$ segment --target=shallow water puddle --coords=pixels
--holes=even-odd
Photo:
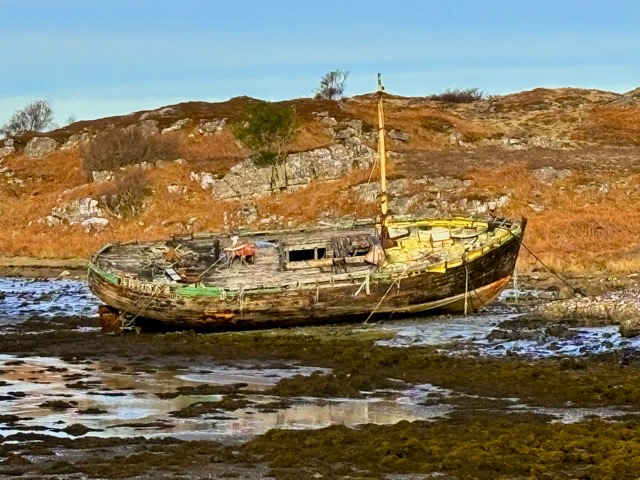
[[[362,400],[301,398],[291,399],[291,405],[283,409],[263,409],[280,398],[256,392],[276,384],[278,380],[295,375],[309,375],[318,368],[298,367],[287,369],[246,369],[239,367],[212,367],[204,372],[201,365],[197,371],[167,370],[151,373],[135,372],[131,370],[113,371],[114,366],[104,363],[72,364],[53,358],[30,357],[25,359],[0,354],[0,416],[0,434],[5,436],[22,431],[69,437],[65,428],[79,423],[92,430],[86,434],[103,437],[151,436],[168,436],[190,439],[219,437],[234,440],[263,433],[272,428],[319,428],[335,424],[351,426],[368,423],[391,424],[403,420],[415,420],[444,415],[451,409],[446,406],[425,407],[418,405],[421,395],[412,398],[410,391],[404,398],[396,392],[380,392]],[[177,391],[178,387],[192,387],[204,384],[228,385],[242,382],[255,392],[241,395],[245,399],[254,403],[250,407],[231,411],[220,410],[193,418],[174,418],[169,414],[197,402],[214,402],[222,399],[222,395],[180,395],[173,398],[160,398],[157,394]],[[8,414],[20,417],[15,423],[11,423]]]
[[[396,332],[392,339],[377,342],[377,345],[395,347],[420,346],[420,345],[447,346],[441,351],[457,355],[472,355],[501,356],[510,353],[536,358],[559,356],[575,356],[587,354],[598,354],[627,348],[640,349],[640,337],[625,338],[620,335],[617,326],[593,327],[578,327],[568,329],[576,334],[574,338],[568,339],[548,335],[533,339],[505,340],[489,340],[488,336],[501,322],[515,318],[520,314],[508,313],[493,313],[489,311],[476,315],[451,317],[444,320],[431,321],[426,318],[405,322],[384,324],[382,328]]]
[[[15,323],[36,315],[45,317],[60,316],[97,316],[97,308],[100,302],[89,290],[85,282],[71,279],[39,280],[30,280],[15,278],[0,278],[0,325]]]

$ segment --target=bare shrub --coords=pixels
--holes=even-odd
[[[54,116],[52,108],[46,100],[38,100],[29,104],[22,109],[15,111],[7,123],[0,128],[0,132],[9,136],[26,132],[40,132],[52,126]]]
[[[315,91],[315,98],[318,99],[339,100],[343,98],[347,78],[349,73],[348,71],[334,70],[324,75],[321,80],[319,86]]]
[[[147,162],[154,163],[159,160],[175,158],[178,146],[172,136],[147,136],[139,129],[135,127],[129,127],[124,129],[116,129],[100,132],[81,152],[84,170],[89,174],[94,171],[115,170],[122,167]]]
[[[101,205],[111,214],[119,218],[133,218],[143,210],[145,198],[151,193],[151,182],[143,170],[136,168],[118,175],[107,191],[100,197]]]
[[[444,92],[427,97],[432,100],[454,103],[470,103],[484,99],[484,93],[477,88],[469,88],[464,90],[458,89],[448,89]]]

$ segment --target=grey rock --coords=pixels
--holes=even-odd
[[[326,116],[328,117],[322,117],[320,121],[320,123],[329,127],[330,129],[338,124],[338,121],[331,117]]]
[[[572,175],[572,171],[568,169],[556,169],[550,166],[539,168],[533,171],[534,176],[541,182],[545,184],[551,185]]]
[[[220,133],[223,129],[226,124],[227,118],[220,119],[214,119],[210,121],[202,121],[199,127],[199,133],[204,135],[216,133]]]
[[[620,333],[623,337],[629,338],[634,337],[640,335],[640,311],[638,316],[633,318],[628,318],[621,321],[619,329]]]
[[[84,220],[79,223],[84,228],[86,232],[97,231],[101,231],[109,225],[109,220],[105,218],[97,217],[92,217]]]
[[[539,214],[543,212],[544,212],[545,208],[544,206],[536,203],[529,203],[528,205],[535,213]]]
[[[561,148],[565,145],[565,140],[543,136],[538,137],[532,137],[527,140],[527,145],[531,147],[550,148]]]
[[[104,224],[104,221],[90,220],[93,218],[104,218],[104,212],[99,206],[99,201],[89,197],[81,199],[75,200],[61,207],[56,207],[52,209],[51,215],[43,219],[49,224],[65,224],[72,225],[81,224],[89,219],[88,224],[96,223],[97,224]],[[51,217],[59,219],[54,221]]]
[[[344,121],[340,123],[341,126],[345,126],[351,128],[356,131],[358,136],[361,135],[362,131],[362,121],[357,119],[352,119],[354,120]]]
[[[182,186],[174,184],[172,184],[167,186],[167,190],[170,194],[179,195],[186,195],[186,194],[188,190],[186,186]]]
[[[313,112],[313,115],[317,117],[327,117],[329,116],[329,112],[328,111],[325,111],[321,112]]]
[[[4,147],[8,147],[9,148],[14,147],[14,139],[10,138],[8,138],[4,140]]]
[[[177,121],[170,126],[161,130],[161,133],[164,134],[171,132],[177,131],[181,129],[188,123],[190,119],[189,118],[185,118]]]
[[[255,203],[246,203],[236,212],[236,216],[242,223],[255,223],[258,219],[258,211],[257,207]]]
[[[151,136],[159,134],[160,132],[158,121],[150,119],[141,122],[138,128],[144,136]]]
[[[388,135],[391,139],[403,142],[407,142],[410,140],[411,136],[410,134],[401,130],[397,129],[393,129],[389,131]]]
[[[106,170],[108,171],[93,171],[92,174],[92,178],[95,183],[100,183],[110,181],[114,179],[114,171],[110,171]]]
[[[190,172],[190,179],[198,183],[203,190],[210,190],[215,184],[217,180],[216,176],[208,172],[200,172],[202,173]]]
[[[47,137],[34,137],[29,141],[25,147],[24,152],[26,155],[32,158],[39,158],[47,155],[59,149],[60,145],[57,141],[51,138]]]
[[[349,138],[352,137],[358,136],[358,134],[356,130],[350,127],[348,127],[344,129],[336,132],[335,135],[335,139],[340,140],[344,140]]]
[[[80,146],[86,144],[90,141],[91,137],[88,132],[84,132],[80,134],[74,134],[70,136],[66,142],[62,145],[61,150],[66,150]]]
[[[450,145],[459,145],[461,142],[461,138],[462,136],[460,132],[454,132],[449,135],[449,141]]]
[[[14,147],[5,147],[7,146],[0,148],[0,158],[2,158],[7,156],[10,154],[15,152],[15,151]]]

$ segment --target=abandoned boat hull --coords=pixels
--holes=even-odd
[[[433,310],[443,310],[451,312],[471,312],[483,307],[495,299],[506,286],[514,270],[524,230],[523,224],[517,234],[478,257],[451,267],[433,271],[413,269],[392,273],[371,273],[347,283],[297,286],[291,285],[276,289],[226,290],[203,285],[173,286],[133,281],[105,271],[92,262],[88,274],[90,288],[104,302],[121,313],[141,319],[152,319],[170,326],[185,328],[201,328],[222,330],[285,327],[377,319],[416,314]]]

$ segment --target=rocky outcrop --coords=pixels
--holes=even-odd
[[[549,322],[577,322],[597,325],[620,324],[620,333],[624,336],[634,336],[640,334],[640,296],[638,291],[627,290],[619,292],[613,292],[603,295],[591,297],[581,297],[544,303],[537,306],[532,310],[531,314]]]
[[[190,120],[189,118],[185,118],[175,122],[175,123],[168,127],[161,130],[161,133],[164,134],[177,131],[183,128]]]
[[[76,134],[69,136],[68,140],[62,145],[61,150],[66,150],[82,146],[88,143],[91,139],[91,135],[87,132],[84,132],[80,134]]]
[[[2,158],[10,154],[15,152],[14,140],[10,138],[4,140],[3,145],[0,149],[0,158]]]
[[[60,145],[57,141],[51,138],[47,137],[34,137],[29,141],[25,147],[24,154],[32,158],[38,158],[43,157],[59,149]]]
[[[63,225],[80,225],[87,231],[98,231],[103,229],[109,224],[109,220],[105,217],[105,213],[99,206],[99,201],[88,197],[81,199],[75,200],[61,207],[55,207],[49,216],[45,217],[41,222],[50,226]]]
[[[198,129],[199,133],[203,135],[208,135],[221,133],[227,121],[227,117],[220,119],[215,119],[207,121],[206,120],[202,120]]]
[[[336,179],[356,169],[369,169],[375,161],[377,154],[370,148],[361,144],[336,144],[329,147],[288,155],[284,164],[276,166],[256,166],[250,158],[231,168],[230,172],[221,179],[217,179],[212,174],[205,172],[201,173],[191,172],[191,179],[199,183],[202,189],[210,189],[216,198],[221,199],[248,197],[255,195],[262,195],[281,190],[300,188],[314,181],[324,181]]]

